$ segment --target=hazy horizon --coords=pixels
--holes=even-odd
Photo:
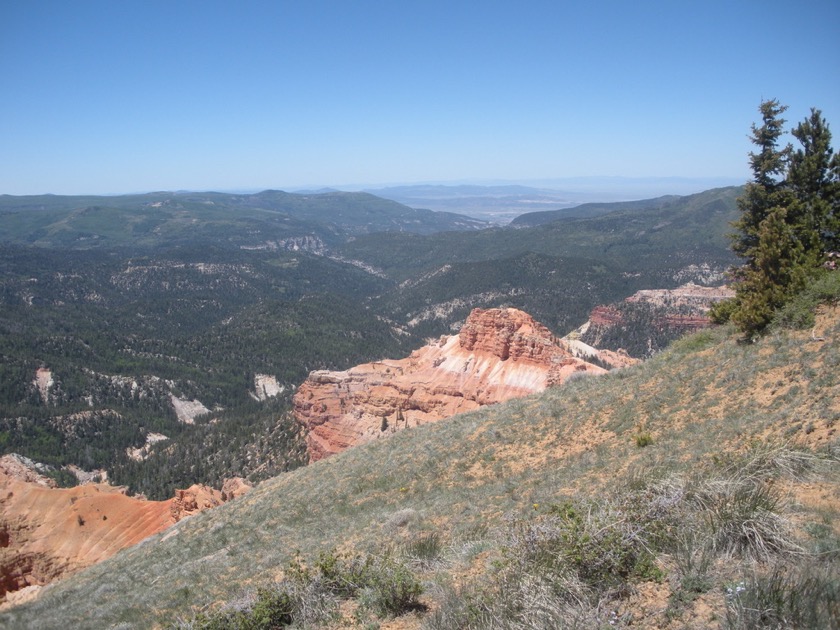
[[[315,193],[330,190],[341,192],[380,192],[408,188],[439,187],[445,189],[455,189],[460,187],[491,188],[518,187],[562,193],[572,193],[597,195],[602,192],[608,197],[629,195],[628,199],[639,199],[655,195],[685,195],[720,187],[737,186],[746,183],[745,179],[722,177],[630,177],[593,175],[581,177],[513,180],[507,179],[480,179],[345,183],[341,184],[319,183],[304,185],[273,185],[225,188],[211,187],[204,188],[136,189],[119,191],[66,193],[50,191],[17,195],[0,191],[0,195],[17,196],[106,196],[140,195],[159,193],[204,193],[253,194],[268,190],[277,190],[293,193]]]
[[[801,6],[776,0],[684,4],[661,0],[630,4],[617,0],[577,4],[547,2],[470,4],[433,1],[414,6],[401,3],[257,0],[241,5],[191,0],[130,2],[37,0],[0,6],[0,73],[6,98],[0,100],[0,194],[119,194],[125,191],[301,189],[315,187],[378,187],[421,182],[533,182],[580,177],[749,179],[749,133],[763,99],[776,98],[789,106],[786,129],[808,116],[810,107],[820,108],[830,123],[840,121],[840,39],[836,35],[840,5],[830,0],[812,0]]]

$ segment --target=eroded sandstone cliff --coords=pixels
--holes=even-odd
[[[240,480],[230,480],[221,490],[195,485],[185,490],[178,490],[175,497],[166,501],[149,501],[125,495],[125,489],[101,483],[92,483],[71,488],[56,488],[52,480],[42,475],[27,459],[14,455],[0,456],[0,602],[16,603],[23,598],[22,591],[32,594],[37,588],[68,574],[101,561],[117,552],[167,528],[187,516],[219,505],[225,501],[245,493],[250,487]]]
[[[556,337],[544,326],[522,311],[506,309],[473,310],[458,335],[442,337],[415,351],[406,359],[381,361],[360,365],[345,371],[314,371],[300,387],[294,398],[294,415],[306,428],[310,460],[315,461],[356,445],[410,427],[442,419],[486,405],[542,391],[549,386],[561,383],[576,374],[601,374],[606,370],[578,356],[568,343]],[[602,356],[604,364],[624,364],[624,358],[614,354],[613,362]]]
[[[593,309],[587,322],[568,336],[602,348],[623,348],[633,356],[646,357],[660,350],[673,340],[685,334],[712,326],[708,313],[714,303],[734,296],[734,291],[726,286],[706,287],[688,283],[674,289],[661,289],[641,290],[619,303],[598,306]]]

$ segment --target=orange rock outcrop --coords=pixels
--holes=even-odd
[[[549,386],[561,383],[574,374],[602,374],[604,369],[577,357],[567,342],[557,338],[544,326],[522,311],[507,309],[474,309],[457,336],[446,336],[428,344],[401,360],[386,360],[360,365],[345,371],[314,371],[299,388],[294,398],[294,414],[306,428],[310,461],[318,460],[358,444],[385,436],[396,431],[445,418],[483,406],[542,391]]]
[[[195,485],[186,490],[178,490],[174,498],[164,501],[149,501],[125,495],[125,489],[97,483],[68,488],[56,488],[50,480],[23,464],[27,460],[13,455],[0,457],[0,601],[15,601],[14,592],[44,585],[63,576],[101,561],[117,552],[167,528],[187,516],[218,505],[247,491],[248,486],[236,481],[229,483],[225,493],[203,486]]]

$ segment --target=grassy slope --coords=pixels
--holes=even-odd
[[[687,471],[708,464],[722,451],[738,449],[755,440],[780,439],[819,448],[836,447],[835,427],[840,417],[840,387],[838,383],[840,312],[834,307],[821,316],[814,331],[774,333],[753,346],[739,345],[726,329],[687,338],[644,365],[596,379],[581,379],[545,393],[405,432],[267,481],[242,499],[184,521],[171,530],[53,587],[37,601],[0,616],[2,627],[99,628],[122,622],[139,628],[174,617],[192,607],[235,598],[244,588],[273,580],[297,548],[306,556],[334,546],[375,551],[392,545],[412,530],[436,530],[447,542],[488,538],[507,516],[533,514],[534,504],[547,505],[571,497],[597,497],[642,469],[654,467],[661,471]],[[839,519],[837,472],[824,482],[832,499],[821,507],[824,522]],[[653,445],[638,449],[634,437],[649,431]],[[817,518],[805,504],[799,507],[801,519]],[[405,514],[415,516],[405,528],[393,526]]]

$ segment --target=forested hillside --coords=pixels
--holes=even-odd
[[[0,441],[4,452],[17,452],[56,467],[72,463],[86,469],[108,469],[112,480],[157,498],[171,495],[174,487],[201,481],[217,484],[223,476],[256,474],[262,478],[299,463],[295,426],[287,416],[287,398],[312,368],[338,369],[385,353],[400,354],[407,346],[388,324],[374,318],[360,298],[383,289],[384,281],[354,267],[306,254],[224,251],[209,248],[127,256],[125,252],[40,249],[7,246],[0,253],[2,276],[2,310],[0,314],[0,410]],[[160,453],[144,462],[129,461],[124,449],[142,447],[150,431],[171,438],[158,446]],[[178,421],[171,399],[197,400],[210,411],[190,426]],[[256,374],[272,375],[285,391],[269,401],[254,400]],[[41,391],[34,381],[39,367],[50,370],[50,385]]]
[[[0,217],[2,221],[2,241],[43,246],[79,248],[126,246],[162,246],[183,245],[199,241],[225,245],[270,248],[296,248],[294,238],[313,237],[326,244],[337,244],[349,235],[383,231],[407,231],[425,234],[448,230],[472,230],[487,227],[485,222],[452,213],[418,210],[364,193],[333,192],[318,194],[297,194],[280,191],[264,191],[250,196],[222,193],[171,193],[167,192],[117,196],[63,196],[49,195],[18,197],[0,194]]]
[[[513,306],[527,311],[561,336],[585,322],[593,306],[621,300],[640,288],[672,287],[687,281],[718,282],[731,259],[720,226],[733,215],[736,189],[723,189],[675,200],[615,206],[615,212],[590,219],[569,219],[536,228],[473,230],[480,225],[464,217],[414,210],[367,195],[336,193],[297,195],[273,191],[250,195],[164,193],[119,197],[0,197],[0,301],[0,452],[17,452],[57,468],[53,474],[67,484],[74,480],[59,468],[72,464],[87,470],[105,470],[113,481],[155,499],[170,496],[174,488],[200,482],[218,485],[223,478],[236,475],[258,480],[303,463],[300,436],[288,413],[288,398],[312,369],[342,369],[381,357],[403,357],[427,337],[452,332],[474,307]],[[258,381],[271,383],[272,396],[258,396]],[[142,459],[127,453],[146,446]],[[146,445],[150,435],[169,438]]]
[[[390,317],[427,336],[447,333],[452,322],[462,321],[472,308],[511,306],[527,311],[562,336],[584,323],[593,307],[625,298],[641,288],[672,288],[690,281],[705,285],[726,282],[724,272],[736,259],[729,249],[728,224],[738,216],[735,201],[741,188],[725,188],[674,199],[600,205],[601,211],[614,210],[592,218],[569,218],[530,228],[495,228],[473,233],[444,233],[432,236],[388,233],[368,235],[351,240],[338,250],[348,259],[362,260],[400,282],[400,286],[377,297],[373,303]]]

